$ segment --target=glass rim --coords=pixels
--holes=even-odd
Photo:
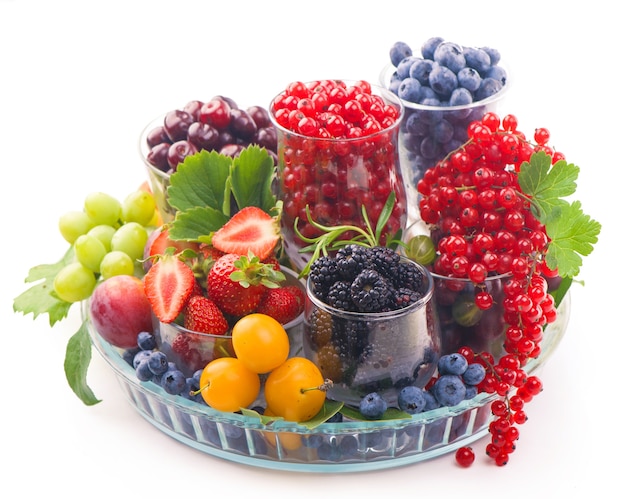
[[[452,282],[452,281],[478,285],[481,283],[475,283],[471,279],[462,277],[448,276],[431,271],[430,272],[434,279],[438,279],[444,281]],[[513,277],[512,271],[502,274],[488,275],[482,283],[488,282],[492,282],[504,279],[508,279]]]
[[[511,75],[508,66],[499,62],[498,66],[503,68],[506,72],[506,81],[501,90],[485,99],[479,101],[475,101],[467,105],[449,106],[431,106],[415,103],[402,99],[388,89],[388,87],[392,73],[395,71],[396,67],[389,63],[382,68],[379,77],[380,84],[398,98],[404,106],[406,110],[437,112],[447,112],[472,110],[480,107],[489,105],[499,101],[504,97],[510,88],[511,84]]]
[[[405,115],[405,107],[402,100],[386,87],[364,80],[369,84],[372,90],[373,96],[375,90],[380,93],[382,98],[396,107],[399,112],[398,116],[392,125],[377,132],[359,137],[341,138],[332,138],[313,137],[301,134],[286,128],[277,122],[273,108],[274,100],[287,91],[285,90],[281,91],[271,99],[267,109],[271,121],[278,131],[289,136],[304,140],[326,142],[356,143],[370,140],[374,140],[383,135],[398,129]],[[328,80],[345,82],[347,84],[354,83],[361,80],[335,78]],[[302,82],[306,85],[312,82],[322,80],[312,80],[307,82]]]

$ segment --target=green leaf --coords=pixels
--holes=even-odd
[[[51,327],[66,317],[72,304],[58,298],[53,291],[53,285],[54,279],[59,271],[73,260],[74,256],[73,248],[71,246],[62,258],[57,263],[38,265],[30,269],[25,282],[30,283],[36,283],[14,299],[13,306],[14,312],[20,312],[26,315],[33,313],[33,319],[43,314],[48,314],[49,318],[49,323]]]
[[[87,322],[84,321],[79,329],[70,339],[67,345],[64,366],[66,378],[71,388],[84,404],[89,406],[94,405],[100,402],[96,397],[88,385],[86,380],[88,368],[91,360],[92,347],[87,328]]]
[[[551,292],[554,298],[555,302],[555,307],[558,308],[562,301],[565,297],[570,288],[573,281],[572,278],[563,278],[560,283],[557,289]]]
[[[225,200],[229,199],[228,186],[227,182],[229,177],[233,158],[211,151],[203,150],[198,153],[186,157],[184,161],[178,167],[177,171],[170,176],[170,184],[167,191],[169,204],[177,210],[182,211],[196,207],[208,207],[223,212]]]
[[[568,163],[564,160],[559,160],[552,166],[550,155],[542,151],[532,154],[529,161],[521,164],[518,179],[521,190],[532,199],[534,211],[539,220],[543,223],[550,212],[566,203],[562,198],[572,195],[576,190],[576,182],[580,169],[577,165]]]
[[[553,209],[549,214],[545,222],[546,232],[550,240],[546,257],[546,262],[550,268],[557,268],[561,277],[573,277],[578,275],[582,262],[581,256],[587,256],[593,249],[593,245],[597,242],[601,227],[600,223],[592,219],[582,211],[580,202],[576,201],[571,204],[565,203]]]
[[[343,403],[327,399],[318,414],[311,419],[307,421],[299,423],[304,426],[310,430],[315,428],[321,424],[325,422],[337,413],[343,408]]]
[[[225,224],[230,218],[221,211],[209,206],[202,206],[200,207],[193,207],[182,212],[178,212],[174,221],[172,221],[169,227],[169,234],[172,239],[177,240],[182,240],[197,241],[202,240],[203,236],[209,236],[213,232],[217,230]]]
[[[272,184],[274,172],[274,161],[267,151],[255,145],[246,148],[233,161],[231,176],[231,188],[238,207],[255,206],[260,208],[269,213],[276,203],[276,198],[272,191]]]

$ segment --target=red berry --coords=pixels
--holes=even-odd
[[[455,456],[457,463],[461,466],[466,468],[472,465],[475,459],[475,455],[471,447],[460,447],[456,452]]]

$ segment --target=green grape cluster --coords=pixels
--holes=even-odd
[[[58,228],[64,239],[73,246],[74,260],[59,271],[54,280],[54,291],[60,299],[71,303],[84,300],[91,295],[99,279],[107,279],[116,275],[134,275],[137,267],[143,257],[144,248],[152,229],[159,223],[155,200],[151,193],[140,188],[130,194],[122,201],[102,192],[95,192],[86,196],[82,210],[68,211],[59,218]]]

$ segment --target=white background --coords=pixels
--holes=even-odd
[[[456,497],[528,497],[582,493],[599,497],[620,482],[626,446],[623,425],[625,351],[622,283],[624,247],[617,238],[624,225],[624,85],[623,54],[626,38],[614,2],[594,1],[579,9],[568,2],[395,2],[283,1],[269,2],[122,1],[92,2],[0,0],[0,163],[3,175],[0,199],[5,219],[2,225],[0,439],[0,496],[13,498],[46,496],[85,497],[218,497],[224,494],[253,497]],[[526,135],[542,125],[552,130],[552,143],[581,168],[577,196],[587,213],[604,225],[598,245],[584,263],[580,278],[585,284],[574,286],[571,324],[559,348],[543,369],[544,392],[528,406],[529,422],[522,427],[518,448],[505,468],[495,467],[484,455],[485,438],[474,444],[478,459],[470,469],[457,467],[451,454],[416,465],[377,472],[320,475],[253,468],[207,456],[169,438],[144,421],[125,400],[111,370],[95,352],[88,381],[102,403],[87,408],[71,393],[63,374],[64,345],[81,324],[78,307],[73,308],[68,319],[51,329],[46,319],[12,313],[12,299],[25,289],[24,279],[31,265],[56,262],[68,247],[57,231],[57,219],[63,212],[80,208],[87,193],[101,190],[122,199],[147,178],[138,154],[138,137],[146,122],[193,99],[207,100],[217,94],[229,95],[241,105],[265,105],[291,81],[324,78],[365,79],[375,83],[393,42],[403,40],[417,48],[432,35],[462,44],[496,46],[512,71],[512,86],[500,112],[516,114]]]

